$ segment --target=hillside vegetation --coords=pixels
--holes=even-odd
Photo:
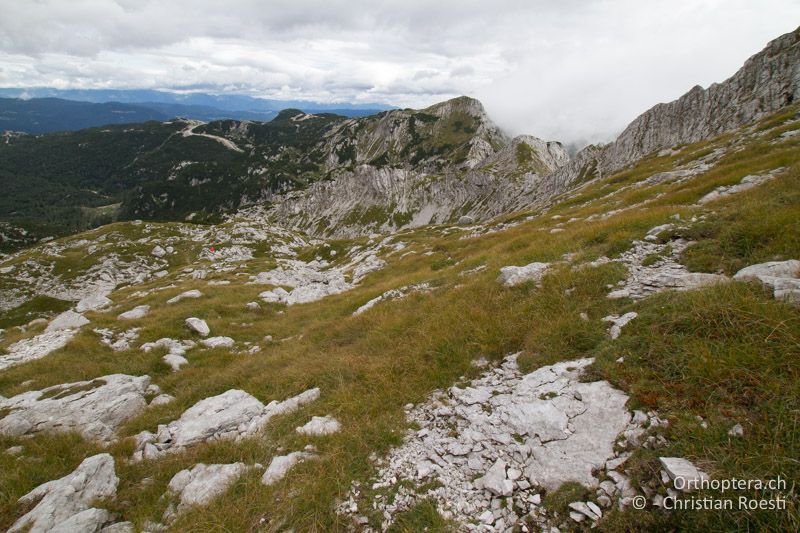
[[[661,249],[646,262],[659,265],[683,239],[691,242],[675,259],[691,271],[730,275],[751,264],[800,258],[800,113],[796,105],[757,124],[712,139],[649,156],[623,171],[591,180],[552,199],[546,208],[510,214],[486,224],[428,226],[396,232],[376,254],[387,263],[347,291],[289,306],[260,299],[264,286],[250,283],[257,274],[283,263],[278,250],[293,249],[299,261],[327,260],[332,267],[343,266],[356,247],[376,246],[380,238],[328,240],[282,232],[240,243],[253,229],[235,216],[194,240],[191,225],[177,222],[118,223],[19,252],[0,262],[3,298],[29,302],[0,313],[0,353],[18,341],[42,333],[45,323],[29,321],[61,312],[67,296],[33,299],[24,274],[35,266],[56,284],[67,285],[104,259],[106,244],[126,261],[146,264],[144,282],[124,284],[109,295],[114,307],[84,313],[89,322],[65,346],[46,356],[0,371],[0,394],[7,396],[116,373],[148,376],[175,400],[141,412],[118,429],[119,440],[104,448],[114,457],[120,482],[116,498],[101,505],[141,530],[161,521],[169,502],[163,496],[173,475],[198,463],[268,465],[274,457],[313,444],[317,458],[300,463],[273,486],[262,485],[260,469],[249,470],[210,504],[191,508],[168,525],[174,531],[348,531],[381,526],[385,518],[374,503],[392,501],[404,486],[419,497],[416,504],[392,516],[392,531],[446,531],[458,527],[435,501],[436,484],[399,479],[392,487],[375,487],[376,461],[418,429],[406,418],[407,404],[423,405],[433,393],[480,376],[485,370],[472,364],[484,357],[492,367],[514,352],[524,373],[559,362],[594,357],[583,381],[605,380],[629,396],[627,408],[654,411],[669,424],[647,431],[658,445],[636,447],[622,469],[636,486],[663,493],[658,457],[684,457],[715,478],[787,478],[786,511],[663,511],[648,502],[646,511],[613,505],[595,525],[601,531],[791,531],[800,528],[795,480],[800,479],[800,311],[755,283],[735,281],[687,291],[662,291],[640,299],[606,297],[627,282],[626,255],[655,227],[670,224],[649,240]],[[305,159],[282,160],[284,127],[308,132],[309,143],[333,126],[359,127],[330,115],[300,122],[287,115],[267,124],[214,123],[193,130],[263,147],[245,156],[211,139],[179,135],[185,124],[147,123],[131,137],[130,149],[103,163],[123,169],[92,196],[80,197],[78,204],[90,208],[122,200],[122,213],[142,214],[125,201],[125,191],[138,186],[164,214],[173,208],[156,200],[159,194],[181,196],[195,172],[246,175],[242,170],[256,158],[266,161],[276,188],[317,178],[322,162],[301,136],[292,136]],[[208,442],[152,460],[131,463],[135,434],[174,421],[199,400],[240,388],[262,401],[281,400],[319,386],[319,400],[271,421],[264,432],[244,439]],[[40,484],[65,476],[104,447],[74,432],[0,438],[0,449],[22,446],[20,457],[0,452],[0,528],[7,528],[30,509],[16,501]],[[58,138],[20,139],[0,150],[0,172],[29,167],[30,174],[63,176],[53,195],[65,196],[98,186],[92,177],[59,153],[84,150],[88,161],[105,153],[102,142],[119,142],[117,134],[95,130]],[[189,364],[174,373],[163,360],[164,350],[141,351],[140,344],[164,338],[189,339],[185,318],[204,318],[214,335],[233,337],[237,348],[195,348],[185,354]],[[541,517],[564,530],[589,530],[593,522],[569,520],[567,502],[597,500],[595,492],[568,483],[556,490],[542,490]],[[408,147],[422,158],[445,148],[462,157],[469,122],[451,123],[443,136]],[[507,288],[496,280],[502,266],[550,263],[544,278]],[[308,437],[294,431],[315,415],[333,415],[343,426],[335,435]],[[118,352],[101,343],[96,329],[121,330],[136,327],[139,337],[130,347]],[[697,202],[713,190],[775,171],[770,182],[702,204]],[[200,186],[201,193],[174,209],[184,215],[229,192]],[[382,157],[391,166],[396,147],[380,153],[341,146],[339,160]],[[428,288],[379,303],[353,317],[359,307],[390,290],[421,284]],[[337,510],[356,482],[360,488],[357,515],[367,517],[366,525]],[[603,316],[639,313],[613,341]],[[33,162],[25,147],[53,142],[52,160]],[[250,247],[253,258],[222,260],[214,253],[238,246]],[[177,171],[176,180],[156,183],[154,177],[171,169],[179,158],[195,162]],[[150,305],[147,316],[122,323],[116,315],[140,305]],[[167,299],[196,288],[203,296],[166,305]],[[169,242],[176,250],[156,262],[150,251]],[[247,182],[231,188],[229,199],[251,191]],[[206,279],[193,279],[186,269],[210,271]],[[532,154],[514,148],[512,156],[528,163]],[[734,424],[744,427],[740,438],[728,434]],[[427,119],[411,114],[416,129]],[[39,216],[33,204],[24,216]],[[18,216],[6,205],[3,216]]]

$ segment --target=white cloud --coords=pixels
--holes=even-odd
[[[800,4],[790,0],[728,0],[644,2],[634,0],[550,1],[371,1],[217,0],[43,0],[35,2],[0,0],[0,86],[80,88],[149,88],[198,87],[272,97],[361,102],[377,101],[418,108],[461,93],[479,97],[496,120],[509,131],[567,140],[608,138],[653,103],[674,99],[694,85],[723,80],[774,37],[791,30],[800,18]]]

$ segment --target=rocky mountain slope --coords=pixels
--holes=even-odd
[[[244,206],[280,204],[273,214],[278,223],[322,234],[362,234],[430,222],[441,222],[469,215],[474,219],[495,215],[517,206],[505,185],[509,182],[533,198],[531,189],[545,175],[568,161],[559,143],[546,143],[530,136],[509,140],[486,115],[480,103],[470,98],[458,98],[420,111],[395,110],[356,120],[330,114],[307,114],[297,110],[285,110],[269,123],[230,120],[207,123],[181,120],[99,128],[72,133],[45,136],[7,135],[0,147],[0,178],[7,189],[15,192],[0,205],[0,217],[13,227],[6,234],[27,230],[29,239],[4,239],[5,249],[46,236],[60,235],[118,219],[213,221]],[[446,182],[446,186],[430,190],[432,182]],[[296,216],[301,209],[309,216]],[[308,195],[297,194],[308,188]]]
[[[792,482],[725,490],[689,484],[711,479],[798,480],[800,366],[800,103],[709,139],[667,147],[616,172],[565,179],[538,175],[542,165],[565,163],[557,146],[530,139],[506,140],[482,120],[476,103],[461,99],[417,130],[418,112],[405,111],[367,123],[383,131],[376,137],[346,120],[291,112],[278,124],[174,123],[166,145],[191,141],[238,158],[265,149],[276,165],[299,160],[333,169],[331,183],[361,172],[416,178],[440,171],[437,151],[454,158],[440,187],[460,177],[490,174],[490,166],[523,173],[519,191],[541,191],[518,211],[482,221],[408,227],[389,234],[334,239],[315,237],[275,223],[260,205],[238,211],[219,224],[127,220],[26,248],[0,259],[0,527],[13,531],[502,531],[794,531],[800,521]],[[477,121],[455,129],[436,125],[460,108]],[[708,499],[731,502],[729,508],[676,509]],[[314,150],[280,148],[287,134]],[[593,148],[575,158],[588,164],[603,148]],[[372,152],[372,140],[395,137]],[[366,161],[378,153],[393,165]],[[341,145],[318,141],[320,131]]]
[[[614,142],[602,147],[590,147],[569,166],[562,170],[558,179],[572,181],[588,175],[598,175],[617,171],[657,151],[710,138],[760,119],[800,100],[800,28],[769,42],[764,49],[747,60],[735,74],[723,82],[712,84],[707,90],[697,85],[674,102],[658,104],[635,119]]]
[[[670,509],[676,499],[692,498],[675,479],[797,476],[795,427],[800,331],[800,226],[800,111],[796,106],[712,140],[680,147],[555,197],[550,207],[487,223],[420,227],[381,238],[334,240],[307,237],[244,212],[217,226],[182,223],[122,222],[20,251],[0,262],[1,323],[0,351],[0,528],[50,530],[60,523],[72,531],[248,530],[363,531],[453,530],[470,531],[683,529],[692,528],[787,530],[799,520],[794,509],[681,512]],[[788,503],[792,494],[778,488],[736,495]],[[725,496],[705,489],[698,496]]]

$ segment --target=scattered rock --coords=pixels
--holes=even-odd
[[[80,300],[76,306],[75,311],[78,313],[82,313],[86,311],[94,311],[102,309],[113,304],[113,301],[108,298],[103,292],[90,295]]]
[[[230,439],[238,440],[256,433],[264,427],[272,417],[291,412],[319,397],[319,389],[315,388],[281,402],[274,401],[265,406],[257,399],[244,391],[232,389],[222,394],[202,400],[184,412],[178,420],[159,427],[156,435],[149,434],[138,442],[134,460],[147,459],[146,446],[151,445],[153,451],[151,455],[157,457],[167,452],[175,452],[201,442]]]
[[[179,502],[176,512],[180,513],[193,506],[202,506],[210,503],[235,483],[248,468],[244,463],[222,464],[214,464],[208,465],[200,463],[189,469],[182,470],[175,475],[168,484],[168,492],[170,496],[178,498]]]
[[[658,459],[672,481],[675,488],[684,492],[693,492],[699,488],[701,482],[708,479],[708,475],[704,472],[698,469],[689,461],[682,458],[666,457],[662,457]]]
[[[162,338],[154,342],[145,343],[141,346],[141,350],[147,353],[156,348],[165,348],[169,351],[162,359],[171,367],[173,371],[177,371],[184,365],[188,364],[188,360],[184,357],[186,352],[190,349],[196,346],[196,342],[189,340],[178,341],[170,338]]]
[[[414,483],[416,487],[400,486],[392,503],[377,499],[371,502],[384,517],[383,530],[392,523],[396,514],[409,509],[422,498],[434,499],[442,513],[465,524],[476,517],[500,531],[525,523],[520,513],[531,513],[541,502],[540,490],[554,490],[566,481],[575,481],[594,488],[600,483],[593,473],[605,470],[607,463],[617,457],[616,447],[619,436],[625,436],[625,442],[636,442],[649,418],[634,421],[625,407],[627,396],[604,381],[587,383],[581,381],[582,370],[592,363],[591,358],[565,362],[541,368],[523,377],[516,363],[516,355],[511,355],[499,368],[491,369],[465,386],[437,392],[427,401],[407,410],[407,417],[420,428],[408,433],[402,446],[394,449],[380,463],[373,489],[396,486],[400,481]],[[342,504],[339,511],[349,514],[357,496],[351,491],[351,498]],[[421,486],[431,487],[435,481],[435,487],[420,491]],[[508,505],[502,504],[501,498],[507,498]]]
[[[161,258],[165,256],[167,252],[161,246],[157,245],[152,249],[151,253],[154,257]]]
[[[210,333],[210,329],[205,321],[201,319],[193,317],[185,319],[185,324],[187,328],[203,337],[207,337]]]
[[[338,420],[330,416],[321,417],[319,416],[314,416],[309,422],[302,426],[296,428],[297,432],[304,435],[315,436],[320,436],[329,435],[338,432],[340,429],[341,425]]]
[[[167,300],[167,304],[173,304],[178,302],[184,299],[194,299],[202,297],[203,295],[201,291],[194,289],[196,290],[189,290],[182,293],[174,297]]]
[[[698,204],[703,205],[729,196],[738,193],[746,191],[773,179],[776,175],[784,170],[783,168],[777,168],[766,174],[762,175],[750,175],[746,176],[737,184],[730,186],[722,186],[718,187],[698,200]]]
[[[140,305],[126,312],[122,313],[117,316],[118,320],[130,320],[141,319],[149,313],[150,309],[150,305]]]
[[[511,495],[514,487],[513,482],[506,475],[506,464],[502,459],[498,459],[484,475],[476,480],[475,485],[478,488],[484,488],[496,496],[505,497]]]
[[[655,293],[667,290],[676,290],[681,291],[698,289],[729,281],[726,276],[715,274],[689,272],[684,265],[679,263],[680,254],[685,250],[689,243],[681,239],[662,244],[644,241],[634,241],[631,249],[623,252],[619,261],[627,266],[629,273],[621,288],[610,292],[608,297],[613,299],[620,298],[640,299]],[[655,255],[659,256],[659,261],[653,264],[644,265],[645,259]]]
[[[316,457],[314,454],[306,452],[293,452],[287,455],[274,457],[262,477],[261,482],[265,485],[269,486],[284,478],[288,471],[297,464],[306,460]]]
[[[0,355],[0,370],[30,361],[42,358],[54,351],[63,348],[77,333],[77,329],[58,329],[58,330],[46,332],[36,336],[18,341],[7,347],[8,354]]]
[[[52,320],[45,331],[50,332],[69,329],[78,329],[90,322],[82,314],[69,310],[63,313],[62,313]]]
[[[10,410],[0,421],[0,434],[16,437],[46,431],[62,432],[77,431],[86,438],[104,441],[112,440],[116,429],[130,419],[142,412],[146,407],[145,395],[150,382],[149,376],[132,376],[121,374],[113,374],[87,381],[58,385],[38,391],[31,391],[0,401],[0,412]]]
[[[744,429],[742,425],[738,423],[737,423],[728,431],[728,435],[730,436],[737,437],[743,437],[744,435]]]
[[[500,274],[497,281],[507,287],[511,287],[517,285],[530,281],[539,282],[549,267],[549,263],[534,262],[522,267],[516,266],[508,266],[500,268]]]
[[[410,285],[395,289],[388,290],[379,296],[370,300],[353,312],[353,316],[356,316],[370,309],[380,302],[389,300],[406,298],[405,297],[414,292],[426,292],[432,289],[428,283],[422,283],[420,284]]]
[[[612,325],[609,331],[609,335],[612,340],[616,340],[620,336],[622,328],[639,315],[635,312],[628,312],[621,316],[615,315],[610,315],[603,318],[602,321],[611,322]]]
[[[800,272],[800,260],[788,260],[786,261],[775,261],[752,265],[742,269],[734,275],[734,280],[746,281],[751,280],[761,282],[764,287],[773,291],[773,297],[777,300],[782,300],[795,305],[800,305],[800,280],[798,276]]]
[[[153,407],[167,404],[173,401],[174,397],[168,394],[161,394],[152,399],[149,406]]]
[[[42,484],[18,500],[24,506],[38,501],[33,509],[16,521],[8,531],[12,533],[57,531],[68,532],[99,531],[107,524],[113,521],[112,516],[108,511],[91,507],[96,501],[115,497],[119,480],[115,473],[114,459],[110,454],[105,453],[86,458],[75,471],[62,478]]]
[[[246,304],[246,308],[251,311],[257,311],[261,309],[261,306],[256,302],[249,302]]]
[[[232,338],[224,336],[217,336],[201,340],[200,343],[208,348],[233,347],[235,342]]]
[[[99,328],[92,330],[101,336],[100,342],[115,351],[123,351],[131,348],[133,342],[138,338],[141,328],[132,328],[128,330],[120,332],[116,332],[107,328]]]

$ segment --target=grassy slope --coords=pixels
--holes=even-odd
[[[125,441],[112,447],[122,485],[114,509],[140,526],[148,519],[158,520],[166,505],[159,498],[173,474],[198,462],[268,462],[275,453],[298,449],[311,441],[320,449],[321,459],[300,465],[275,487],[262,487],[254,471],[209,507],[191,512],[173,526],[176,531],[243,531],[260,530],[337,531],[350,527],[332,509],[354,479],[367,479],[372,471],[368,457],[400,442],[406,425],[402,405],[423,400],[431,391],[476,374],[469,361],[481,355],[497,361],[511,351],[523,350],[527,369],[585,355],[598,357],[592,372],[631,394],[630,406],[655,408],[673,423],[666,432],[670,444],[657,454],[689,457],[717,477],[800,478],[798,428],[800,368],[800,315],[796,309],[774,301],[758,287],[739,283],[692,293],[663,294],[638,303],[606,300],[607,286],[624,278],[624,268],[614,264],[581,271],[558,265],[539,290],[531,285],[505,290],[494,281],[500,266],[559,260],[564,253],[579,252],[578,261],[621,252],[653,226],[667,222],[672,214],[708,214],[698,243],[685,259],[693,268],[732,271],[742,264],[799,256],[800,141],[767,144],[780,127],[726,157],[710,172],[684,183],[614,191],[731,141],[732,136],[688,147],[675,156],[646,159],[635,168],[591,184],[556,204],[547,215],[502,232],[465,240],[429,227],[402,236],[409,248],[388,258],[388,268],[370,275],[356,290],[311,304],[249,312],[244,307],[261,289],[233,279],[232,285],[212,287],[192,281],[138,300],[130,288],[111,296],[126,308],[146,302],[155,307],[150,316],[130,324],[144,327],[141,342],[167,336],[186,337],[181,320],[190,315],[206,318],[215,333],[257,343],[267,333],[277,339],[303,334],[301,338],[266,344],[258,355],[232,355],[223,350],[189,351],[190,366],[173,375],[161,361],[162,353],[112,352],[86,327],[69,346],[44,359],[0,373],[0,393],[7,396],[25,390],[117,372],[148,374],[177,401],[146,412],[121,431],[126,436],[174,419],[197,400],[233,388],[242,388],[266,402],[319,385],[323,397],[300,412],[274,420],[266,435],[240,443],[215,443],[151,463],[127,465],[133,445]],[[40,483],[64,475],[98,449],[72,434],[19,439],[0,438],[0,449],[17,444],[25,446],[25,460],[0,455],[0,529],[22,514],[15,500]],[[610,530],[731,529],[798,529],[800,516],[795,506],[788,513],[672,513],[628,511],[611,513],[603,527]],[[788,170],[771,184],[698,209],[689,205],[718,185],[736,183],[745,175],[779,166]],[[349,317],[358,306],[389,288],[430,280],[440,287],[433,292],[379,305],[359,317]],[[330,437],[300,438],[293,430],[313,415],[333,414],[343,422],[343,432]],[[634,309],[641,314],[615,343],[608,340],[601,317]],[[643,202],[649,202],[603,221],[566,223],[564,232],[550,235],[554,216],[581,217]],[[402,518],[399,529],[445,528],[427,503]],[[632,463],[643,478],[653,471],[655,453],[638,451]],[[162,303],[173,295],[196,286],[207,297],[167,306]],[[90,315],[94,327],[115,326],[114,313]],[[738,421],[747,431],[743,439],[730,439],[725,432]],[[488,269],[465,278],[458,273],[483,263]],[[694,415],[708,419],[709,429],[702,431]],[[613,362],[624,354],[625,365]]]

